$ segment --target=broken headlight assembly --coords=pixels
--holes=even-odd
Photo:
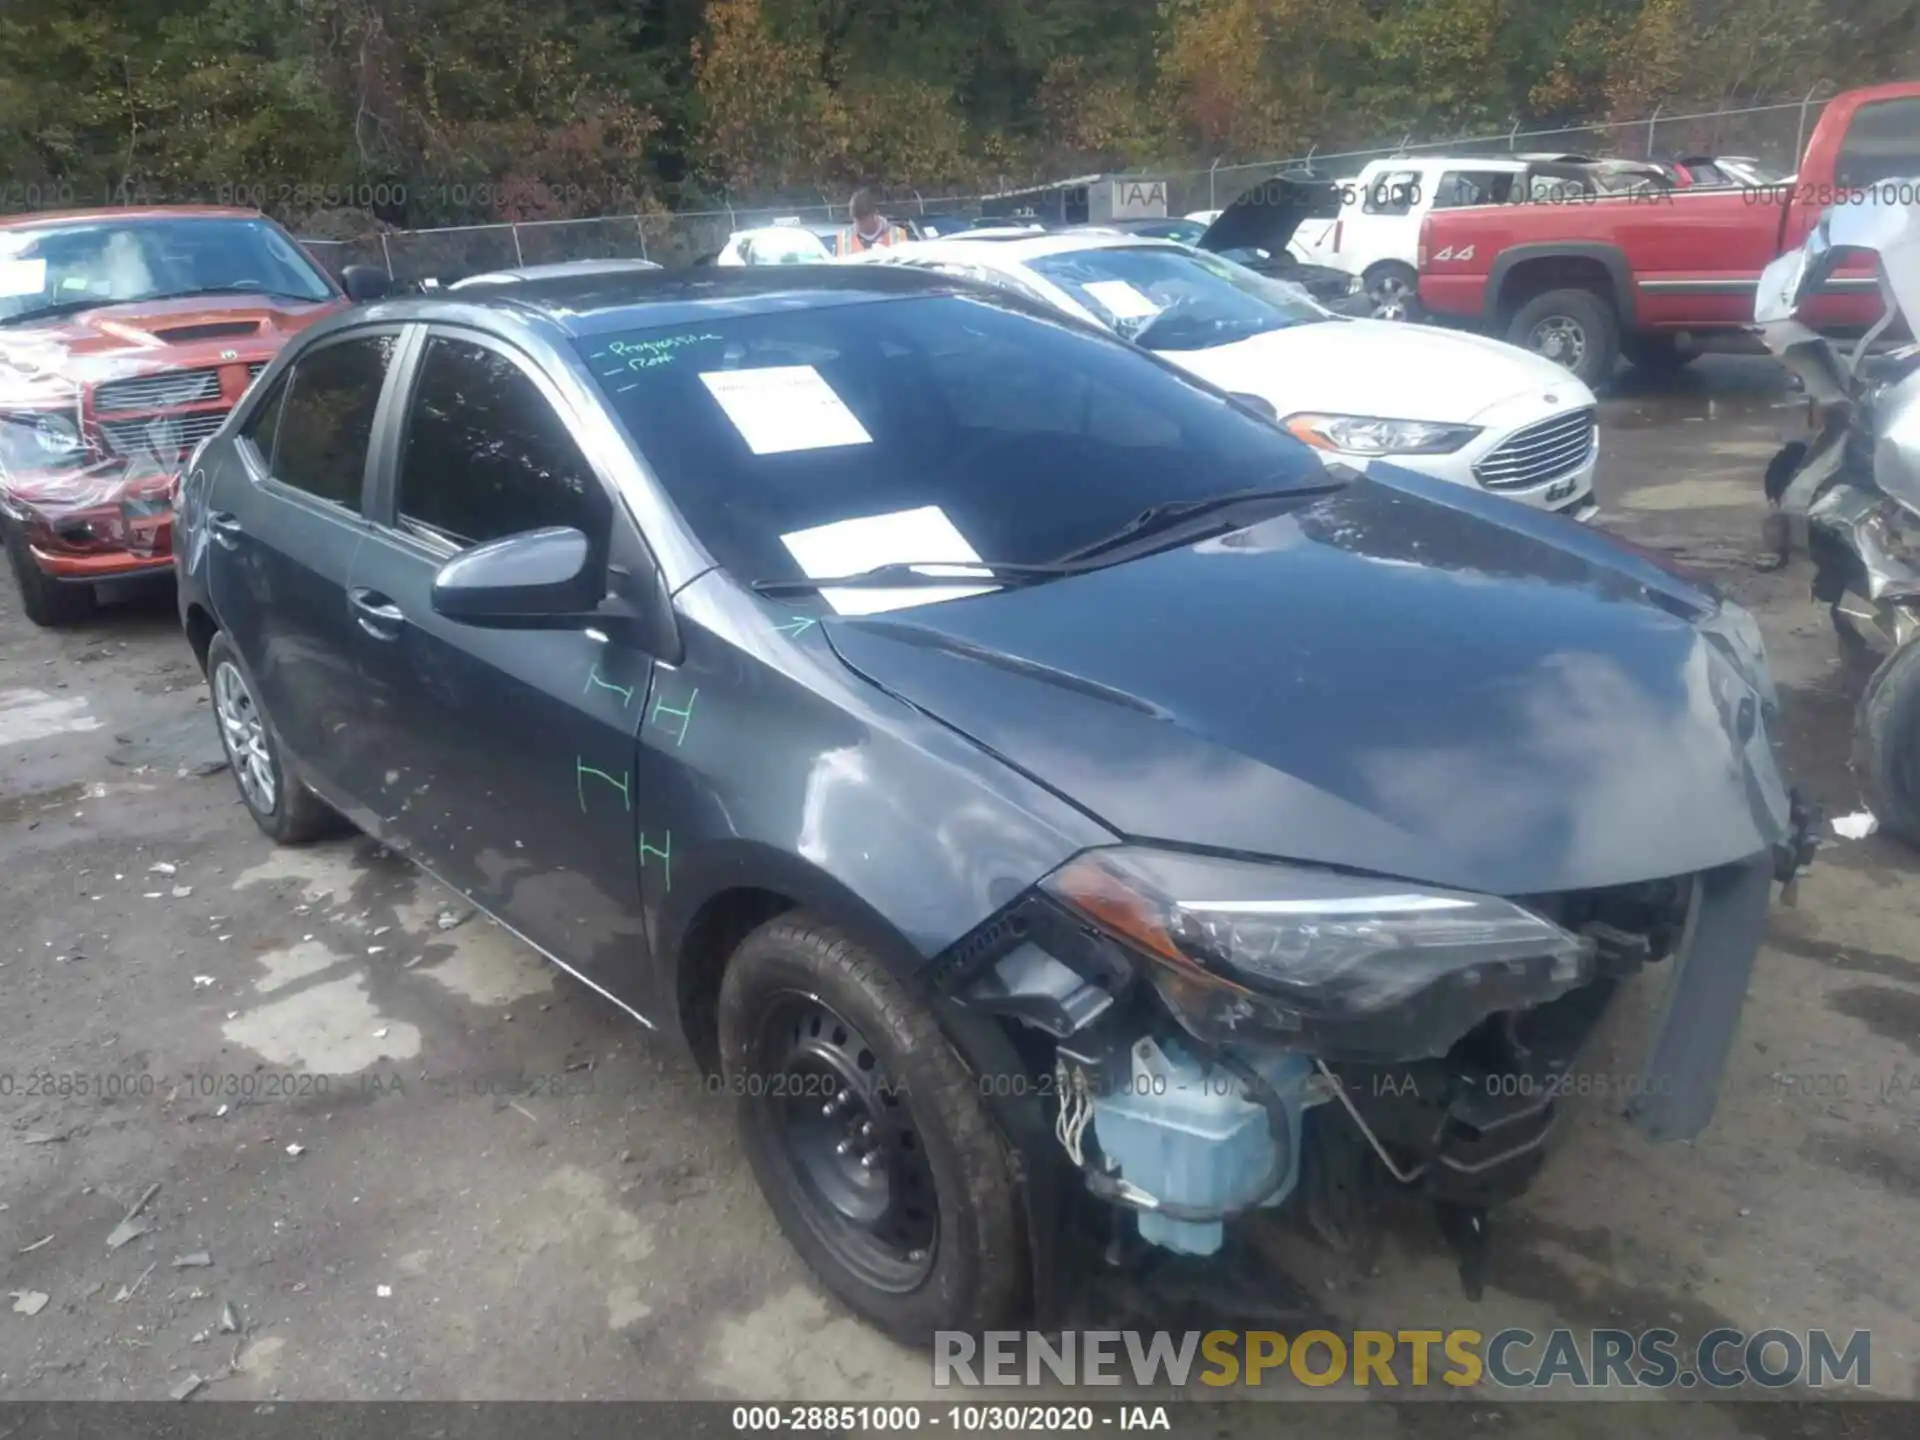
[[[0,476],[18,477],[72,469],[87,460],[87,448],[76,417],[65,412],[52,410],[0,411]]]
[[[1408,1059],[1441,1054],[1489,1013],[1541,1004],[1595,978],[1592,944],[1509,900],[1285,864],[1244,862],[1147,848],[1123,847],[1085,852],[1042,882],[1045,892],[1149,962],[1143,968],[1169,1011],[1191,1035],[1208,1044],[1279,1044],[1349,1058]]]
[[[1754,615],[1733,601],[1722,601],[1714,613],[1696,622],[1698,630],[1731,662],[1738,673],[1756,692],[1769,719],[1776,717],[1779,711],[1779,698],[1771,673],[1763,635]]]

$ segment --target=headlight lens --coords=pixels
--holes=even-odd
[[[83,463],[86,457],[85,446],[75,417],[58,410],[0,411],[0,474],[16,474],[68,468]]]
[[[1316,448],[1364,456],[1435,455],[1456,452],[1480,432],[1480,427],[1434,422],[1333,414],[1301,413],[1289,417],[1282,423],[1297,438]]]
[[[1050,894],[1145,957],[1154,986],[1184,1027],[1209,1042],[1267,1031],[1329,1053],[1378,1054],[1397,1059],[1442,1052],[1479,1020],[1499,1009],[1541,1003],[1589,979],[1592,946],[1550,921],[1503,898],[1350,876],[1311,867],[1234,861],[1126,846],[1084,853],[1043,882]]]

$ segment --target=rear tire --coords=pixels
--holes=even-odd
[[[1418,294],[1418,275],[1413,268],[1399,262],[1381,262],[1368,268],[1363,277],[1363,285],[1371,305],[1370,318],[1417,323],[1422,317]]]
[[[820,919],[799,911],[775,918],[750,934],[733,954],[722,980],[718,1024],[724,1084],[735,1097],[743,1144],[763,1194],[787,1238],[824,1284],[861,1317],[904,1343],[931,1345],[935,1331],[1015,1328],[1028,1303],[1024,1216],[1007,1146],[986,1112],[976,1081],[933,1018],[870,953]]]
[[[257,689],[225,633],[217,633],[209,644],[206,664],[216,724],[242,800],[258,827],[275,842],[292,846],[345,829],[345,821],[287,769],[278,735],[257,697]]]
[[[24,534],[16,525],[6,524],[4,528],[6,554],[21,598],[23,610],[31,622],[43,628],[57,628],[83,619],[95,611],[96,597],[93,585],[61,581],[45,574],[34,561]]]
[[[1920,644],[1909,643],[1890,655],[1869,680],[1856,709],[1853,765],[1865,786],[1869,805],[1881,828],[1908,845],[1920,848]]]
[[[1588,386],[1597,388],[1611,377],[1619,351],[1619,327],[1611,306],[1594,292],[1583,289],[1558,289],[1533,297],[1516,312],[1507,329],[1506,340],[1560,364]]]

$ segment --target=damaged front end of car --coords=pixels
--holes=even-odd
[[[1508,898],[1375,879],[1327,869],[1126,846],[1084,852],[942,957],[936,983],[960,1008],[1007,1020],[1028,1072],[998,1088],[1032,1095],[1051,1113],[1054,1145],[1028,1165],[1063,1169],[1065,1189],[1107,1204],[1118,1228],[1164,1253],[1201,1258],[1221,1252],[1232,1220],[1285,1206],[1319,1239],[1351,1255],[1371,1252],[1384,1204],[1396,1190],[1423,1196],[1457,1255],[1464,1289],[1477,1299],[1487,1274],[1488,1210],[1528,1188],[1569,1099],[1601,1092],[1652,1139],[1688,1139],[1709,1122],[1776,880],[1789,884],[1812,853],[1812,812],[1796,801],[1789,837],[1766,853],[1705,872],[1592,891]],[[1664,1015],[1635,1076],[1582,1076],[1578,1059],[1620,983],[1646,969],[1669,971]]]

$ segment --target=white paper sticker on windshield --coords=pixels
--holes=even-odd
[[[807,578],[847,577],[887,564],[929,562],[928,571],[938,575],[938,565],[976,562],[981,558],[938,506],[845,520],[782,536],[782,540]],[[996,587],[990,585],[830,588],[820,591],[823,600],[838,614],[868,614],[984,593]]]
[[[871,436],[813,366],[798,365],[706,372],[699,376],[756,455],[872,443]]]
[[[0,298],[38,294],[44,289],[47,264],[45,258],[0,260]]]
[[[1158,314],[1161,307],[1126,281],[1117,280],[1087,282],[1082,288],[1118,319],[1144,319]]]

